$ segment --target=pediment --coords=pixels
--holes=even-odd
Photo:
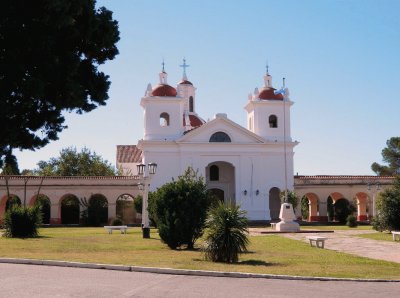
[[[216,118],[191,131],[187,132],[187,133],[175,142],[180,143],[209,143],[212,136],[217,136],[216,140],[223,140],[223,134],[225,134],[229,137],[231,141],[230,143],[242,144],[255,143],[253,144],[266,143],[265,139],[255,134],[234,122],[225,117],[216,117]],[[222,133],[219,135],[214,135],[214,134]],[[222,136],[222,139],[217,137]]]

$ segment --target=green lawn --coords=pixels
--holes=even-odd
[[[241,256],[239,264],[224,264],[205,261],[202,254],[199,250],[190,251],[184,250],[171,250],[159,240],[158,235],[152,229],[152,239],[142,239],[140,228],[130,229],[127,235],[122,235],[115,231],[111,236],[102,228],[46,228],[40,230],[42,237],[33,239],[18,239],[0,238],[0,257],[64,260],[86,262],[134,265],[142,266],[208,270],[297,275],[304,276],[315,276],[400,279],[400,264],[353,256],[325,249],[311,248],[307,243],[288,239],[276,235],[256,236],[251,238],[250,252]]]
[[[354,228],[351,228],[346,225],[324,225],[322,226],[301,226],[301,229],[308,230],[372,230],[372,226],[368,225],[360,225]]]

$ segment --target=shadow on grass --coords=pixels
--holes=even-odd
[[[263,267],[271,266],[275,266],[280,264],[274,263],[269,263],[261,260],[257,260],[251,259],[252,260],[247,260],[238,262],[237,264],[240,265],[258,266],[265,266]]]
[[[252,259],[250,260],[240,261],[236,263],[229,263],[217,262],[215,263],[230,265],[238,265],[255,266],[259,266],[268,267],[280,265],[279,263],[270,263],[260,260],[256,260]],[[205,260],[204,258],[193,258],[193,261],[198,262],[213,262],[209,260]]]

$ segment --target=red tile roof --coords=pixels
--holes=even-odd
[[[152,91],[152,96],[172,97],[176,97],[177,93],[176,89],[169,85],[165,84],[158,84]]]
[[[117,145],[117,163],[136,163],[141,162],[142,158],[142,150],[138,149],[136,145]]]

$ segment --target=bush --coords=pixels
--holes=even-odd
[[[247,247],[249,243],[247,225],[247,219],[244,211],[241,211],[239,206],[234,207],[230,206],[226,207],[223,202],[220,202],[210,209],[208,213],[206,222],[207,232],[205,239],[205,244],[203,249],[206,259],[216,262],[223,262],[230,263],[238,261],[239,254],[247,251]]]
[[[135,211],[136,211],[136,213],[142,214],[143,199],[142,195],[138,195],[134,198],[133,202]]]
[[[39,208],[35,206],[33,207],[23,207],[13,205],[5,214],[4,221],[4,225],[5,231],[4,236],[9,237],[17,238],[21,238],[38,237],[38,227],[41,223],[41,213]]]
[[[304,220],[308,220],[309,218],[309,200],[308,198],[304,196],[301,200],[301,211],[302,219]]]
[[[211,201],[211,196],[207,189],[202,177],[197,177],[197,173],[191,168],[188,168],[182,176],[179,176],[177,181],[173,181],[164,185],[151,194],[149,201],[149,213],[154,219],[157,225],[160,237],[170,248],[175,249],[186,244],[188,249],[193,248],[195,241],[202,236],[207,210]]]
[[[356,218],[354,215],[349,215],[347,218],[347,219],[346,223],[348,227],[356,227],[358,226]]]
[[[288,190],[287,193],[287,199],[288,203],[292,204],[293,208],[294,212],[295,211],[298,205],[299,200],[296,193],[293,191]],[[285,191],[282,191],[280,194],[281,203],[284,203],[285,199]]]
[[[347,200],[345,199],[340,199],[336,201],[334,205],[335,219],[341,223],[346,223],[346,221],[349,215],[356,211],[356,207]]]
[[[120,218],[116,218],[112,220],[111,223],[112,226],[119,226],[123,225],[123,223],[121,219]]]
[[[381,231],[386,230],[393,231],[395,230],[400,231],[400,175],[396,179],[393,187],[386,190],[379,194],[376,204],[377,213],[373,221],[373,226],[375,230]]]

